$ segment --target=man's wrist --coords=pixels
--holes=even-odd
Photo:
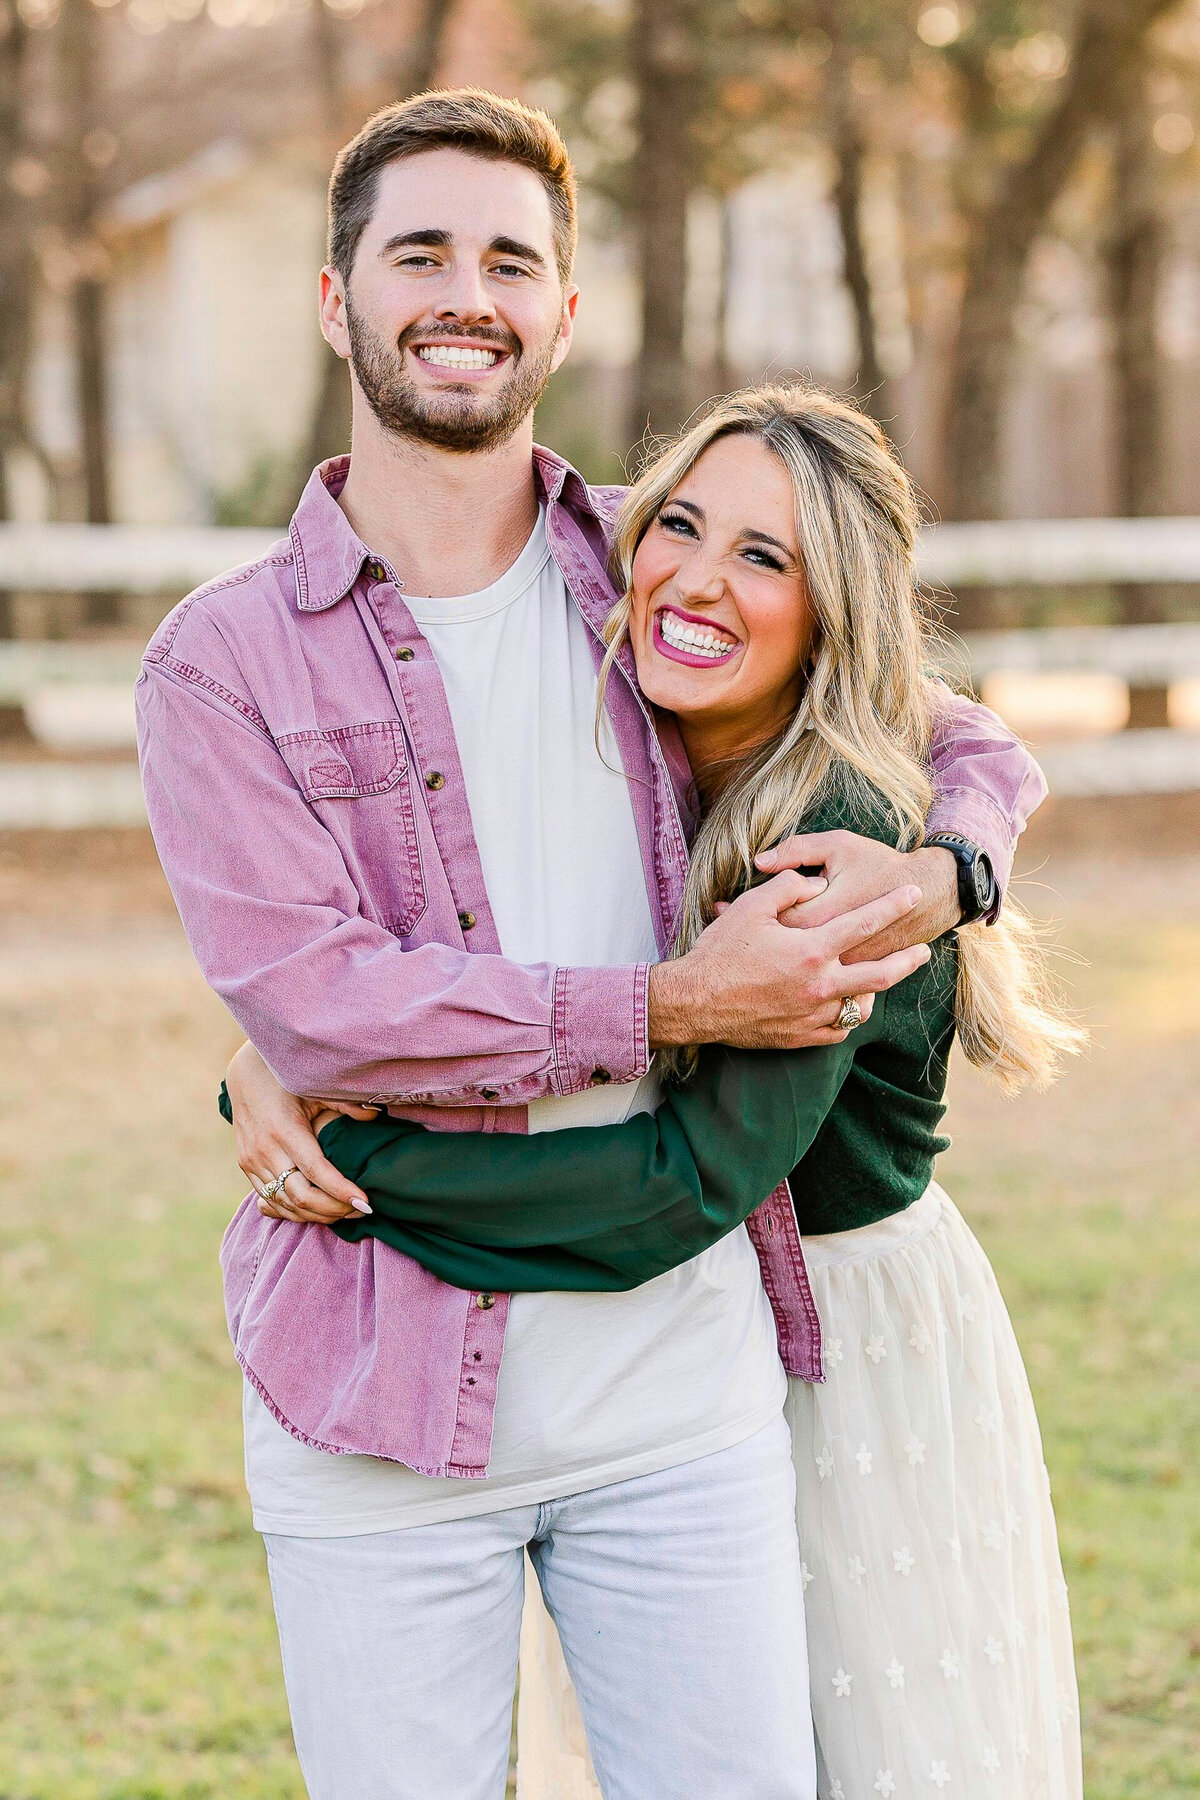
[[[961,917],[957,863],[953,854],[943,846],[922,846],[910,853],[908,860],[912,880],[922,889],[923,899],[918,918],[913,921],[921,938],[929,941],[956,927]]]
[[[698,1041],[697,1024],[698,1005],[694,975],[686,957],[652,965],[649,974],[647,993],[647,1035],[651,1050],[687,1045]]]

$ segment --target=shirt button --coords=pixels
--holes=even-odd
[[[475,1304],[477,1309],[482,1310],[489,1310],[493,1308],[495,1304],[495,1294],[485,1292],[477,1294]]]
[[[407,662],[414,660],[415,652],[410,646],[400,646],[395,649],[394,654],[396,660]]]
[[[458,913],[458,921],[461,928],[464,932],[468,931],[474,927],[476,923],[476,917],[471,911],[462,911]]]
[[[590,1079],[590,1085],[604,1085],[609,1083],[612,1079],[610,1072],[606,1069],[602,1067],[597,1067],[592,1072]]]
[[[430,771],[425,778],[425,783],[428,789],[435,791],[440,790],[445,784],[445,776],[441,772],[435,771]]]
[[[384,565],[377,561],[372,561],[368,567],[368,571],[372,579],[377,582],[385,582],[388,578],[387,570]]]
[[[499,1090],[493,1087],[485,1087],[480,1090],[481,1096],[484,1100],[491,1102],[499,1099]]]

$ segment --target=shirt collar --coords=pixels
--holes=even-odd
[[[350,467],[350,456],[340,456],[318,465],[309,477],[291,521],[290,534],[296,566],[298,604],[301,611],[320,611],[328,608],[351,592],[372,552],[353,529],[337,501]],[[541,498],[550,509],[559,504],[603,526],[608,522],[599,515],[585,482],[572,465],[545,448],[534,446],[535,477]]]

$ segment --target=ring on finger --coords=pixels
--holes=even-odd
[[[286,1184],[289,1179],[300,1172],[298,1166],[290,1166],[262,1188],[261,1197],[266,1201],[273,1202],[282,1194],[286,1199]]]
[[[850,1031],[860,1026],[863,1021],[863,1015],[858,1000],[853,996],[844,996],[842,1000],[836,1022],[835,1029],[845,1031]]]

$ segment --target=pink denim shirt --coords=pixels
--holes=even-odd
[[[366,1099],[447,1130],[524,1131],[528,1100],[636,1078],[647,1069],[646,967],[523,967],[503,958],[489,906],[447,702],[436,661],[408,611],[393,571],[356,536],[336,502],[348,463],[340,458],[313,472],[289,531],[264,559],[205,585],[171,612],[148,648],[138,686],[139,739],[154,839],[202,972],[284,1084],[294,1092]],[[377,1454],[434,1476],[486,1474],[509,1297],[454,1289],[377,1239],[350,1245],[323,1228],[262,1218],[251,1195],[233,1218],[222,1251],[228,1321],[239,1362],[279,1419],[296,1437],[327,1451]],[[933,754],[938,792],[930,828],[964,833],[987,848],[1002,882],[1026,816],[1045,794],[1037,766],[992,713],[967,701],[950,700]],[[681,895],[691,828],[686,759],[671,725],[652,721],[626,651],[606,700],[629,783],[659,948],[666,953]],[[606,537],[622,491],[590,488],[561,459],[539,448],[534,455],[552,552],[601,655],[600,627],[616,596],[606,570]],[[788,1192],[781,1186],[748,1221],[788,1371],[820,1378],[820,1334]]]

